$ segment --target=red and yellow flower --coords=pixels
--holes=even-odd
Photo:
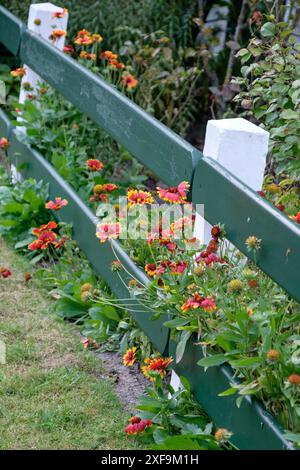
[[[125,431],[127,434],[134,435],[138,434],[145,431],[146,428],[152,426],[153,422],[150,420],[148,419],[140,420],[138,417],[139,421],[136,420],[134,423],[132,423],[125,427]]]
[[[45,204],[45,208],[48,209],[58,211],[56,210],[60,210],[60,209],[68,204],[68,201],[65,199],[60,198],[62,197],[59,197],[55,198],[55,201],[50,201]]]
[[[22,67],[18,68],[15,68],[17,69],[11,71],[10,74],[14,77],[23,77],[26,73],[26,68]]]
[[[85,51],[81,51],[80,54],[80,58],[82,58],[88,60],[96,60],[96,54],[92,53],[89,53]]]
[[[160,198],[161,199],[165,201],[170,202],[174,204],[182,204],[186,202],[187,197],[187,193],[190,187],[189,183],[184,181],[180,183],[177,187],[170,187],[165,189],[158,187],[157,188],[157,193]]]
[[[128,367],[131,367],[136,361],[136,354],[137,348],[135,347],[131,347],[133,348],[128,349],[124,355],[123,356],[123,364]]]
[[[157,267],[155,263],[149,263],[145,265],[145,271],[150,277],[154,277],[157,273]]]
[[[64,17],[68,12],[68,9],[64,8],[62,9],[64,10],[55,12],[52,15],[52,19],[57,18],[55,19],[60,19]]]
[[[111,223],[113,224],[107,223],[99,223],[97,226],[96,236],[99,238],[101,243],[105,242],[109,239],[116,239],[120,235],[121,229],[120,223]]]
[[[66,31],[65,31],[61,29],[54,29],[50,35],[49,38],[51,41],[55,41],[61,38],[66,36]]]
[[[94,172],[102,170],[104,167],[103,163],[100,160],[96,159],[88,159],[86,162],[87,166],[89,170]]]
[[[32,231],[33,234],[39,236],[41,233],[54,230],[55,229],[59,226],[58,225],[56,222],[52,221],[51,221],[46,224],[44,224],[38,228],[34,228]]]
[[[151,380],[155,380],[156,377],[159,376],[162,378],[166,375],[167,369],[170,364],[173,360],[171,357],[167,358],[164,358],[160,356],[158,356],[154,358],[146,358],[144,361],[145,365],[141,368],[144,375]]]
[[[191,310],[200,309],[201,309],[207,312],[211,312],[215,311],[217,307],[213,299],[209,298],[205,298],[204,296],[200,296],[198,293],[194,293],[192,298],[188,299],[181,307],[182,312],[185,313]]]
[[[32,242],[28,245],[28,249],[32,251],[40,250],[44,250],[48,248],[49,246],[55,242],[57,238],[57,234],[51,231],[47,231],[49,232],[42,232],[36,240]]]
[[[291,215],[291,219],[295,221],[296,223],[300,224],[300,210],[296,215],[292,216]]]
[[[132,89],[136,87],[138,83],[138,81],[132,74],[128,73],[124,73],[122,76],[121,80],[121,84],[128,89]]]
[[[0,149],[6,150],[9,146],[10,145],[8,139],[4,137],[0,138]]]
[[[128,205],[130,207],[136,205],[152,204],[154,200],[150,192],[132,189],[129,189],[127,193]]]

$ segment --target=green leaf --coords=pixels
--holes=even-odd
[[[203,358],[197,362],[198,365],[204,367],[208,367],[217,366],[222,364],[229,360],[228,359],[225,355],[221,354],[217,354],[217,355],[210,356]]]
[[[21,204],[16,202],[12,202],[5,204],[3,209],[5,212],[12,213],[22,213],[24,208],[25,207]]]
[[[285,109],[287,110],[283,110],[280,114],[280,117],[287,120],[294,119],[298,119],[299,115],[298,112],[294,111],[290,109]]]
[[[261,35],[266,38],[269,38],[274,36],[276,32],[276,28],[274,23],[268,22],[262,26],[262,27],[260,31]]]
[[[164,326],[166,326],[168,328],[175,328],[179,326],[183,326],[189,323],[190,321],[190,319],[176,318],[175,319],[169,320],[165,322],[164,321]]]
[[[247,358],[235,360],[230,361],[230,364],[235,368],[245,367],[245,368],[249,367],[253,367],[258,365],[261,364],[262,360],[262,358],[260,357],[250,357],[248,358]]]
[[[233,388],[229,388],[223,392],[222,392],[217,395],[221,397],[225,396],[229,396],[235,394],[237,391],[237,389],[232,387]]]
[[[192,332],[190,331],[183,331],[181,335],[180,340],[177,345],[176,350],[176,363],[179,363],[183,357],[186,346],[186,344],[188,340],[191,336]]]

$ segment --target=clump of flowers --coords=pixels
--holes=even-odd
[[[153,381],[159,376],[160,378],[164,378],[167,372],[168,368],[169,365],[173,362],[173,358],[169,357],[170,358],[164,358],[160,356],[157,356],[153,358],[149,357],[144,360],[145,365],[141,367],[141,369],[144,375],[148,378]]]
[[[188,299],[181,307],[182,312],[185,313],[191,310],[200,309],[206,312],[210,313],[216,310],[217,308],[215,301],[211,298],[207,298],[203,296],[200,296],[197,292],[195,293],[194,293],[192,298]]]

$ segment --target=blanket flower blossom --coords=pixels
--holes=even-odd
[[[121,228],[120,223],[98,223],[97,226],[96,237],[99,238],[101,243],[105,242],[109,239],[117,239],[121,231]]]
[[[187,193],[189,189],[190,186],[188,182],[184,181],[177,186],[169,187],[165,189],[158,187],[157,188],[157,193],[160,198],[161,199],[165,201],[170,202],[174,204],[182,204],[186,202],[187,197]]]
[[[54,202],[51,200],[45,204],[45,208],[48,209],[58,211],[56,210],[60,210],[60,209],[68,204],[68,201],[65,199],[60,198],[62,197],[56,197]]]
[[[204,296],[200,296],[198,293],[194,293],[192,298],[188,299],[181,307],[182,312],[185,313],[191,310],[200,309],[201,309],[207,312],[211,312],[215,311],[217,307],[213,299],[209,298],[205,298]]]

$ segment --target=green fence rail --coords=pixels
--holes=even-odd
[[[228,239],[244,252],[245,240],[250,234],[262,239],[262,250],[257,262],[260,267],[296,299],[300,301],[300,231],[299,227],[214,161],[203,157],[201,153],[91,72],[29,30],[4,8],[0,6],[0,42],[16,55],[63,95],[130,151],[134,156],[168,184],[175,185],[184,180],[191,184],[193,204],[205,204],[205,218],[212,223],[224,223]],[[147,277],[130,259],[117,242],[100,245],[95,236],[96,218],[67,183],[62,179],[48,162],[36,151],[20,142],[16,132],[4,113],[0,110],[0,134],[10,139],[9,158],[18,166],[22,164],[24,177],[29,176],[50,182],[51,196],[60,195],[69,199],[70,203],[61,213],[64,220],[72,224],[74,237],[97,271],[109,284],[120,300],[128,296],[127,284],[128,278],[111,271],[111,264],[116,252],[129,271],[142,282],[147,282]],[[182,363],[175,366],[175,370],[185,375],[191,382],[193,391],[215,422],[222,424],[221,416],[234,434],[232,441],[241,449],[287,449],[292,446],[283,438],[282,429],[269,413],[258,403],[247,398],[246,407],[239,410],[232,400],[223,402],[217,395],[220,390],[220,383],[232,380],[228,368],[216,367],[210,372],[205,374],[192,359],[202,352],[191,343]],[[160,352],[172,352],[173,345],[169,341],[169,330],[163,326],[164,319],[150,320],[151,313],[137,302],[132,314]]]

